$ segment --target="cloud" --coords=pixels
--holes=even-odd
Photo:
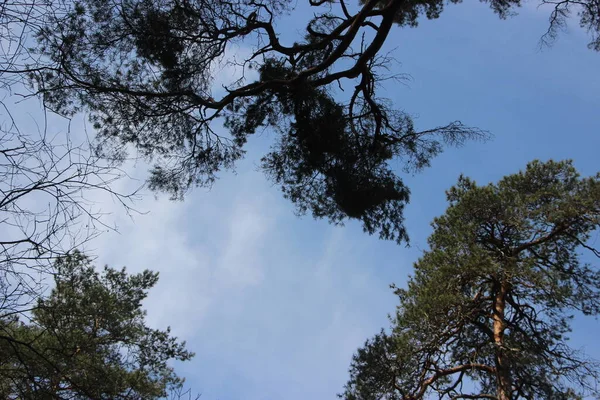
[[[98,264],[106,263],[116,267],[124,265],[132,272],[148,268],[160,272],[160,281],[152,291],[146,304],[151,324],[159,326],[171,325],[177,335],[192,338],[195,326],[201,323],[210,307],[232,291],[242,291],[248,287],[260,284],[264,278],[264,261],[261,251],[277,208],[270,196],[258,195],[265,188],[248,186],[259,185],[255,172],[236,177],[243,183],[235,188],[218,184],[211,192],[199,190],[187,198],[185,202],[173,202],[164,197],[154,198],[148,195],[135,208],[151,210],[147,214],[128,218],[117,204],[109,207],[119,231],[106,233],[96,242],[91,250],[98,255]]]
[[[202,324],[196,326],[189,345],[198,353],[193,364],[182,366],[181,372],[208,398],[233,399],[288,399],[333,395],[342,389],[351,356],[358,346],[368,337],[387,324],[385,311],[393,309],[394,297],[387,287],[388,279],[376,277],[387,267],[382,263],[369,261],[361,249],[359,235],[350,235],[342,228],[333,228],[307,219],[296,222],[291,233],[286,227],[294,216],[284,214],[279,222],[275,222],[263,238],[266,242],[261,251],[263,279],[258,283],[241,288],[221,287],[224,292],[216,295]],[[306,235],[305,228],[316,223],[319,228],[311,230],[312,235]]]
[[[227,174],[209,190],[196,190],[183,202],[173,202],[162,196],[157,199],[148,195],[136,207],[150,212],[130,220],[116,204],[104,201],[104,211],[111,212],[120,232],[108,232],[92,244],[98,265],[126,266],[131,273],[148,268],[160,272],[160,280],[145,303],[149,324],[157,328],[172,327],[174,334],[185,340],[197,356],[192,361],[176,366],[191,388],[209,399],[298,398],[313,396],[333,395],[342,389],[351,356],[356,348],[379,328],[387,325],[385,312],[393,310],[394,297],[386,286],[391,282],[390,271],[396,271],[398,259],[386,263],[371,257],[367,250],[391,245],[365,236],[358,226],[332,227],[324,221],[295,217],[291,206],[247,160],[238,167],[239,174]],[[130,166],[130,172],[135,175],[144,165]],[[123,180],[121,190],[129,184]]]

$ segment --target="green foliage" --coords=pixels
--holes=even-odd
[[[505,177],[496,184],[480,186],[464,176],[447,194],[450,205],[444,215],[435,219],[429,242],[430,248],[415,265],[415,272],[406,289],[396,289],[400,302],[390,334],[383,332],[365,344],[354,357],[350,379],[343,397],[349,399],[417,399],[433,397],[447,398],[534,399],[577,399],[586,394],[598,394],[599,365],[567,345],[571,317],[575,311],[589,316],[600,314],[600,271],[584,261],[582,249],[598,257],[600,252],[589,245],[590,236],[600,225],[600,174],[589,178],[581,178],[570,162],[534,161],[523,172]]]
[[[188,361],[194,355],[185,349],[185,344],[170,335],[169,329],[162,331],[146,327],[142,302],[158,279],[158,274],[150,271],[129,275],[125,271],[106,268],[99,274],[84,255],[76,252],[59,260],[56,265],[55,287],[49,296],[40,300],[27,323],[14,319],[0,320],[0,397],[8,399],[158,399],[166,396],[168,390],[180,388],[184,380],[177,376],[169,363],[173,360]]]

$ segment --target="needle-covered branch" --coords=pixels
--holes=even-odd
[[[398,161],[412,171],[427,167],[431,159],[448,146],[463,144],[467,140],[486,137],[486,132],[457,123],[433,129],[417,129],[401,105],[391,104],[376,93],[390,58],[381,54],[394,26],[415,27],[421,18],[438,19],[446,4],[461,3],[457,0],[363,0],[359,2],[311,0],[297,6],[309,8],[306,14],[294,9],[293,2],[278,0],[90,0],[62,1],[43,8],[44,14],[37,13],[31,31],[37,39],[31,62],[5,67],[19,76],[27,75],[35,93],[43,96],[46,105],[64,114],[87,110],[99,134],[98,150],[113,159],[123,155],[127,145],[156,163],[150,177],[150,186],[180,199],[193,185],[212,185],[221,169],[232,168],[243,155],[246,143],[258,129],[273,128],[274,144],[262,165],[300,212],[339,223],[349,218],[361,220],[365,230],[387,239],[408,240],[403,223],[403,208],[409,200],[409,191],[395,166]],[[570,12],[579,13],[581,24],[590,30],[594,44],[598,37],[598,0],[568,1],[557,2],[550,19],[551,33],[564,24]],[[297,38],[286,38],[277,24],[295,14],[307,16],[304,32]],[[246,75],[232,83],[215,85],[219,63],[240,66]],[[521,0],[485,0],[501,18],[513,14]],[[234,48],[249,49],[243,60],[235,60]],[[216,127],[225,122],[228,133]]]

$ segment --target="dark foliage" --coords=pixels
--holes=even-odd
[[[150,177],[150,186],[179,198],[193,185],[211,185],[222,168],[233,168],[251,134],[270,126],[280,133],[270,153],[263,158],[263,167],[300,211],[338,223],[350,217],[361,220],[366,231],[387,239],[406,240],[402,212],[410,193],[402,182],[396,162],[413,172],[425,167],[447,145],[459,145],[468,139],[485,137],[485,132],[456,123],[423,131],[415,129],[410,116],[376,94],[390,60],[380,52],[393,26],[416,26],[421,17],[438,18],[446,3],[459,3],[455,0],[362,0],[361,4],[316,0],[307,2],[315,17],[306,22],[306,33],[291,47],[281,42],[275,25],[286,13],[294,13],[291,2],[277,0],[83,0],[54,5],[37,31],[37,52],[45,61],[26,69],[37,92],[43,94],[46,104],[65,114],[87,110],[99,134],[99,152],[110,157],[123,157],[125,145],[132,145],[141,155],[153,159],[156,165]],[[599,0],[542,2],[555,5],[546,39],[552,39],[572,11],[579,13],[581,24],[591,31],[594,49],[598,47]],[[215,64],[230,56],[228,48],[241,43],[252,52],[237,64],[260,71],[260,79],[253,82],[242,79],[224,88],[221,96],[214,86]],[[520,5],[520,0],[485,0],[497,14],[506,18]],[[230,131],[224,134],[216,128],[223,121]],[[346,95],[335,94],[336,87],[349,88]]]

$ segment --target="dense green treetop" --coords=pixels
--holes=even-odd
[[[429,242],[430,248],[415,265],[415,271],[406,289],[395,289],[400,301],[390,334],[383,332],[367,342],[353,358],[350,380],[342,397],[349,399],[398,399],[407,400],[430,398],[451,399],[577,399],[589,394],[598,395],[599,364],[567,345],[573,314],[596,315],[600,314],[600,270],[587,262],[600,256],[599,250],[590,246],[590,238],[600,225],[600,174],[587,178],[581,178],[570,162],[534,161],[522,172],[505,177],[496,184],[480,186],[464,176],[447,193],[450,205],[444,215],[435,219]]]
[[[185,343],[170,335],[170,329],[160,330],[150,328],[146,324],[142,303],[148,292],[157,282],[158,274],[150,271],[129,275],[124,269],[118,270],[107,267],[99,274],[85,256],[76,252],[59,260],[57,264],[56,285],[49,296],[40,299],[29,321],[5,318],[0,323],[0,397],[4,399],[156,399],[165,397],[169,391],[180,388],[184,380],[175,374],[170,362],[176,360],[187,361],[194,355],[185,349]]]

